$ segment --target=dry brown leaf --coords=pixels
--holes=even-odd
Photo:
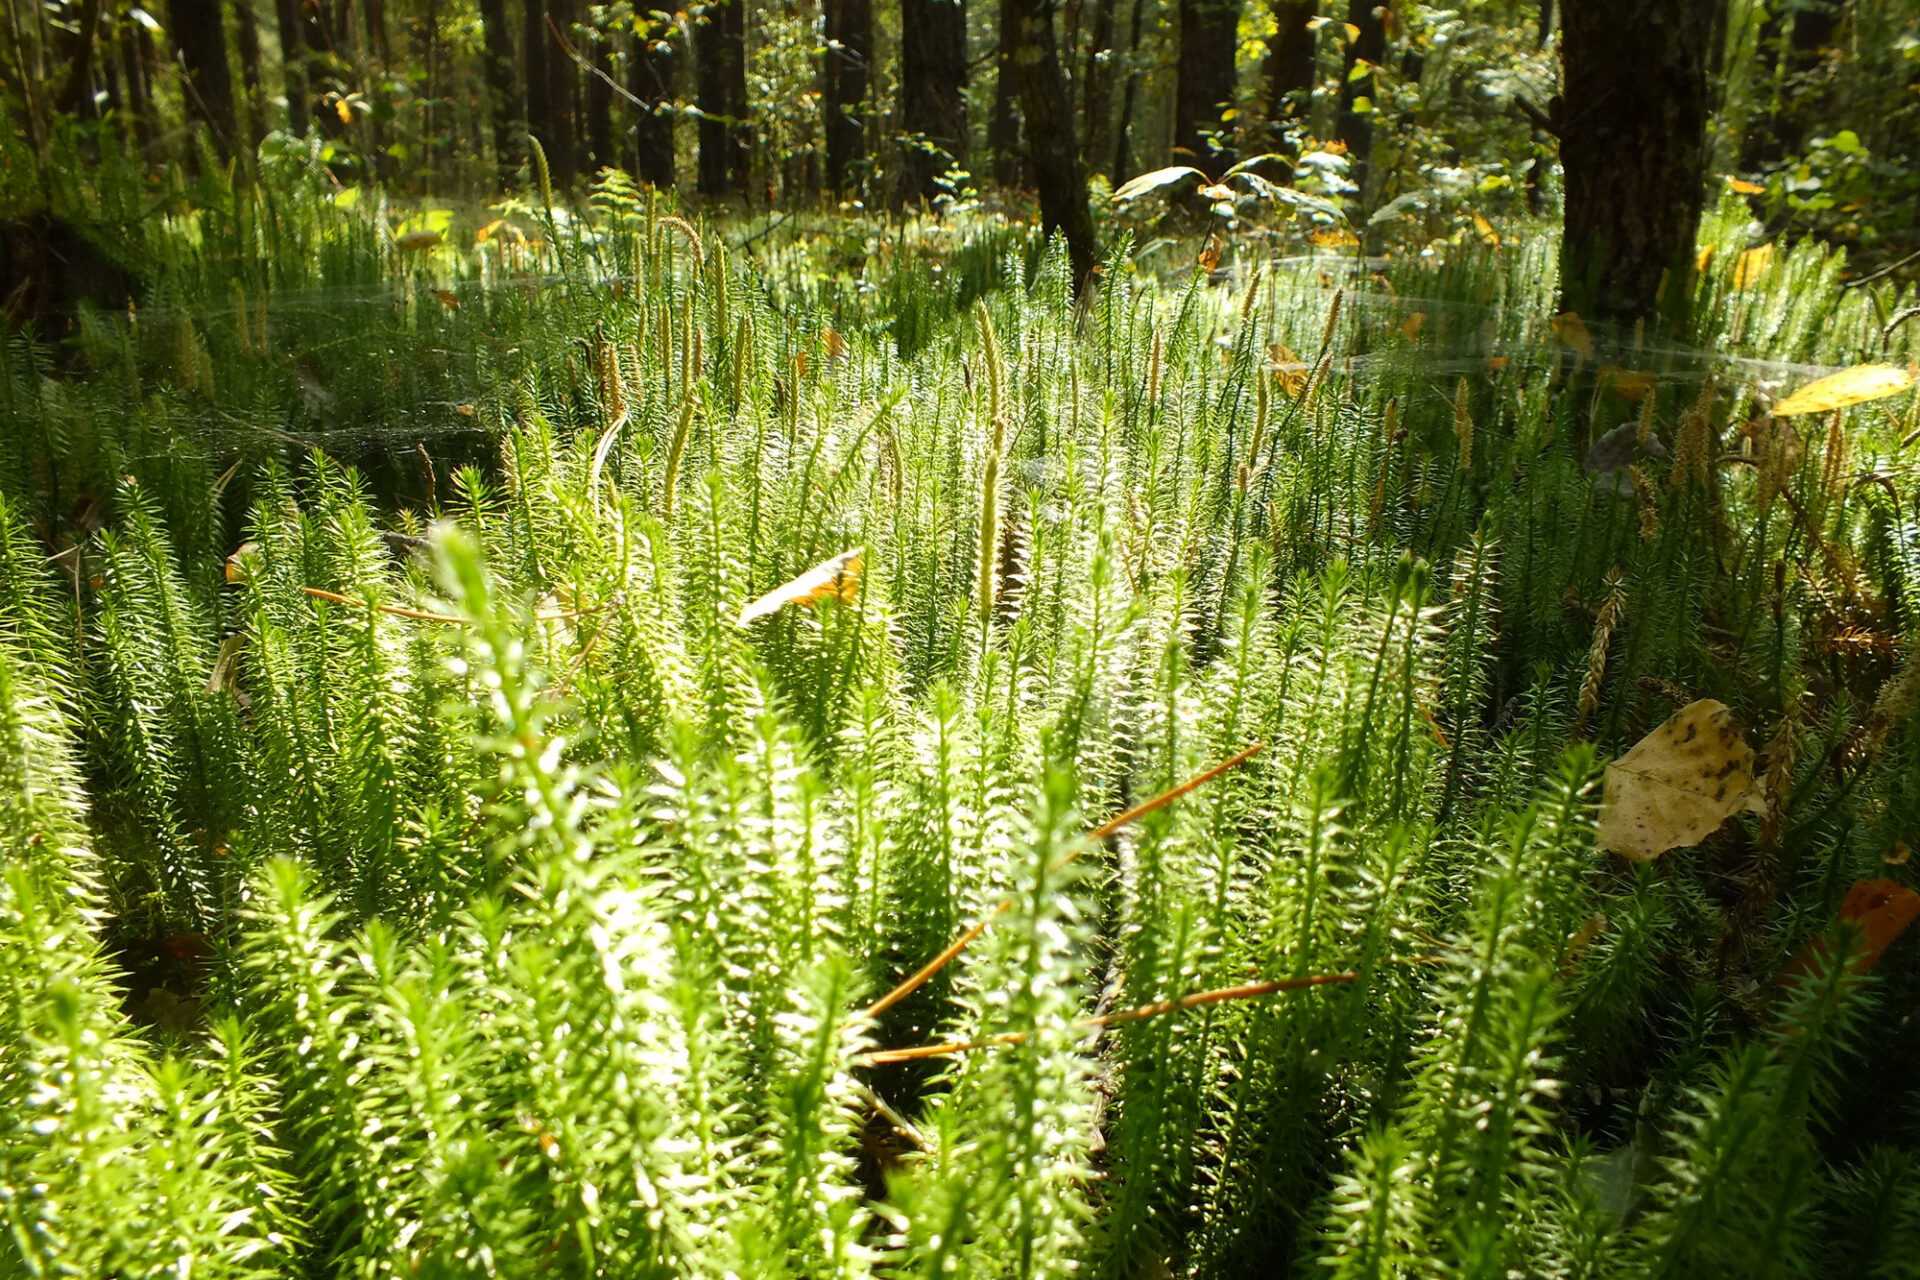
[[[1700,699],[1681,709],[1607,768],[1598,834],[1602,846],[1636,862],[1650,860],[1673,848],[1695,845],[1712,833],[1735,811],[1764,811],[1762,791],[1753,774],[1754,752],[1745,740],[1730,708],[1714,699]]]

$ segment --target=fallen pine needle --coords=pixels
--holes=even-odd
[[[1235,755],[1105,822],[1087,833],[1084,843],[1062,858],[1054,867],[1056,871],[1072,863],[1089,846],[1116,833],[1132,823],[1160,809],[1249,760],[1263,749],[1264,744],[1255,742]],[[917,990],[960,954],[985,931],[992,919],[1012,908],[1015,900],[1007,899],[1000,902],[989,915],[972,925],[939,954],[865,1010],[865,1017],[875,1017]]]
[[[1360,976],[1355,970],[1254,983],[1204,991],[1083,1020],[1075,1027],[1088,1031],[1144,1020],[1165,1014],[1228,1001],[1256,998],[1275,993],[1355,982]],[[970,1041],[956,1041],[872,1052],[855,1060],[857,1066],[874,1066],[956,1054],[982,1048],[1019,1044],[1029,1036],[1027,1032],[1014,1031]]]

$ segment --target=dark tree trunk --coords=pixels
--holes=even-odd
[[[1132,177],[1131,129],[1141,80],[1139,53],[1144,17],[1144,0],[1133,0],[1131,14],[1127,54],[1127,68],[1120,114],[1116,128],[1113,167],[1108,177],[1116,187]]]
[[[836,193],[843,193],[858,182],[856,175],[865,162],[864,108],[869,85],[873,44],[872,0],[825,0],[826,49],[823,73],[828,186]]]
[[[1349,46],[1342,83],[1336,134],[1347,147],[1351,163],[1350,179],[1360,188],[1362,201],[1366,198],[1367,177],[1373,138],[1372,115],[1356,109],[1361,98],[1372,99],[1375,93],[1372,77],[1355,80],[1352,73],[1361,60],[1377,66],[1383,62],[1386,49],[1385,5],[1376,6],[1373,0],[1349,0],[1348,22],[1358,28],[1360,35]],[[1698,0],[1677,0],[1681,3],[1694,3]],[[1592,7],[1612,7],[1608,4]]]
[[[1315,75],[1315,37],[1306,24],[1316,15],[1317,0],[1272,0],[1277,31],[1268,40],[1262,69],[1265,82],[1264,108],[1267,125],[1277,141],[1280,123],[1290,118],[1305,118],[1310,107]]]
[[[310,125],[307,83],[304,68],[305,53],[301,33],[297,0],[275,0],[276,27],[282,60],[283,85],[287,106],[288,131],[297,136],[305,136]]]
[[[503,188],[509,185],[524,147],[519,137],[524,106],[516,78],[514,48],[504,0],[479,0],[484,42],[483,67],[491,123],[496,172]]]
[[[150,42],[146,28],[138,22],[126,21],[121,24],[120,52],[126,95],[126,108],[132,120],[135,137],[144,151],[151,149],[154,141],[154,124],[151,114],[149,63],[147,52]]]
[[[262,55],[258,19],[253,7],[253,0],[236,0],[236,34],[246,108],[247,135],[253,148],[257,148],[266,131],[261,97],[262,89]]]
[[[1723,0],[1613,0],[1605,5],[1573,3],[1562,12],[1563,104],[1560,123],[1562,165],[1565,173],[1565,226],[1561,256],[1561,306],[1589,319],[1627,326],[1665,311],[1676,321],[1684,316],[1692,269],[1693,245],[1704,196],[1711,40]]]
[[[1117,0],[1097,0],[1090,44],[1087,51],[1082,79],[1083,104],[1082,149],[1084,167],[1091,171],[1107,155],[1111,142],[1113,63]]]
[[[1001,187],[1010,189],[1021,186],[1026,157],[1020,144],[1020,113],[1014,65],[1019,48],[1017,17],[1013,10],[1017,0],[999,0],[995,61],[995,92],[989,120],[987,142],[992,158],[994,182]]]
[[[1179,0],[1179,52],[1176,75],[1174,147],[1180,158],[1200,166],[1215,174],[1232,163],[1231,147],[1211,145],[1207,136],[1222,130],[1222,112],[1232,105],[1235,94],[1235,59],[1240,0]]]
[[[55,103],[55,111],[84,114],[89,117],[95,116],[93,81],[94,53],[102,17],[103,0],[84,0],[81,14],[68,51],[68,75]]]
[[[385,0],[360,0],[369,56],[375,69],[384,69],[392,65],[391,46],[386,15]]]
[[[596,28],[592,33],[592,72],[587,81],[587,143],[590,154],[589,173],[604,167],[614,167],[618,162],[612,139],[612,54],[610,34]]]
[[[1095,264],[1096,245],[1068,85],[1058,51],[1053,20],[1055,0],[1010,0],[1011,14],[1017,18],[1021,55],[1014,64],[1028,137],[1030,161],[1039,193],[1043,225],[1050,232],[1059,230],[1067,241],[1076,290],[1086,287]]]
[[[579,69],[561,41],[562,37],[571,45],[576,11],[576,0],[547,0],[547,29],[542,34],[547,46],[546,62],[548,73],[549,117],[554,136],[549,158],[555,182],[563,187],[571,188],[580,170],[579,137]]]
[[[674,29],[669,26],[636,34],[628,72],[628,91],[645,106],[636,108],[635,139],[635,174],[643,181],[660,188],[670,188],[675,182],[675,144],[671,108],[676,72],[676,52],[671,41]]]
[[[699,125],[699,192],[717,197],[735,189],[745,194],[748,180],[748,155],[746,143],[745,43],[744,0],[720,0],[708,9],[705,24],[695,27],[697,101],[702,113]]]
[[[555,162],[556,139],[548,63],[552,44],[547,28],[547,0],[524,0],[523,48],[525,92],[528,132],[539,144],[547,159],[550,171]]]
[[[951,166],[966,167],[969,156],[964,90],[967,76],[965,9],[963,0],[902,0],[901,85],[902,124],[908,136],[899,194],[902,203],[932,197],[941,192],[940,179]]]
[[[219,0],[172,0],[170,7],[170,28],[184,71],[183,91],[189,115],[209,129],[221,157],[232,156],[238,137],[225,28]]]

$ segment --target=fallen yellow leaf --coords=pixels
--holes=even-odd
[[[1649,372],[1609,365],[1601,368],[1598,375],[1601,383],[1615,394],[1628,401],[1637,403],[1645,399],[1655,386],[1654,376]]]
[[[856,547],[829,559],[746,605],[737,622],[743,627],[788,605],[796,603],[810,606],[823,599],[834,598],[850,603],[857,599],[862,568],[862,552]]]
[[[1715,699],[1700,699],[1681,709],[1607,768],[1597,836],[1602,846],[1634,861],[1648,861],[1673,848],[1694,845],[1718,829],[1728,816],[1740,810],[1764,811],[1763,793],[1753,774],[1754,753],[1742,735],[1730,709]]]
[[[1500,235],[1490,222],[1483,216],[1476,212],[1472,214],[1472,220],[1476,229],[1485,244],[1497,248],[1501,246],[1502,241]]]
[[[1592,358],[1594,351],[1593,339],[1585,323],[1577,313],[1570,311],[1554,316],[1549,322],[1552,330],[1561,343],[1585,358]]]
[[[1738,194],[1747,195],[1760,195],[1765,193],[1767,189],[1764,185],[1732,177],[1728,177],[1726,181],[1729,189]]]
[[[1916,379],[1912,369],[1888,365],[1865,364],[1856,366],[1819,379],[1800,388],[1775,405],[1772,412],[1777,417],[1829,411],[1894,395],[1914,386]]]
[[[1732,284],[1735,289],[1746,289],[1759,282],[1771,266],[1775,253],[1774,245],[1768,244],[1744,251],[1736,261]]]
[[[1426,314],[1420,311],[1416,311],[1409,314],[1403,322],[1400,328],[1402,335],[1410,341],[1417,340],[1424,326],[1426,319]]]
[[[353,122],[351,105],[346,98],[340,98],[335,100],[335,112],[342,124],[350,126]]]

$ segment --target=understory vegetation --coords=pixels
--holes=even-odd
[[[1839,257],[1814,244],[1755,255],[1734,197],[1704,224],[1689,330],[1657,339],[1554,313],[1555,236],[1509,234],[1433,259],[1285,258],[1116,243],[1078,302],[1064,249],[993,215],[805,232],[760,221],[691,222],[612,175],[571,214],[540,194],[483,223],[333,205],[296,184],[220,186],[145,220],[149,295],[54,346],[7,340],[0,388],[0,1270],[34,1276],[1911,1276],[1920,1251],[1920,937],[1853,909],[1863,882],[1910,890],[1920,814],[1920,487],[1913,392],[1816,416],[1772,416],[1777,397],[1841,365],[1914,359],[1909,292],[1843,285]],[[1603,768],[1684,705],[1716,698],[1758,753],[1759,798],[1699,845],[1630,862],[1595,841]],[[963,936],[967,944],[908,993],[896,988]]]

